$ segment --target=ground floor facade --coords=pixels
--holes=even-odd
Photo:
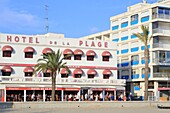
[[[148,100],[157,101],[170,101],[170,81],[168,80],[149,80],[148,85]],[[126,95],[128,95],[132,97],[133,97],[134,100],[143,100],[144,98],[145,85],[144,81],[130,81],[132,82],[127,82],[126,89]]]
[[[124,86],[56,86],[55,99],[55,101],[108,101],[123,100],[125,95],[125,90]],[[40,84],[39,86],[35,85],[31,87],[27,87],[15,86],[7,86],[3,85],[3,88],[1,85],[0,94],[0,101],[3,102],[7,102],[12,101],[19,102],[38,101],[50,101],[52,100],[51,93],[51,86],[43,87]]]

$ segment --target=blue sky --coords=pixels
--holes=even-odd
[[[110,17],[121,13],[126,11],[128,6],[138,3],[142,2],[142,0],[0,0],[0,32],[2,33],[21,34],[26,34],[30,35],[35,34],[45,34],[46,32],[45,26],[46,20],[45,21],[46,14],[45,9],[45,5],[48,5],[49,31],[49,32],[66,34],[65,35],[65,37],[68,37],[75,38],[88,35],[94,33],[100,32],[106,30],[110,29]],[[156,0],[148,0],[149,3],[152,3],[158,1]]]

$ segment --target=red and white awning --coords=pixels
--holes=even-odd
[[[111,56],[111,53],[108,51],[104,51],[102,54],[102,56]]]
[[[13,51],[13,48],[11,46],[7,45],[3,47],[2,50],[3,51]]]
[[[51,53],[52,51],[52,49],[50,48],[44,48],[42,52],[44,54]]]
[[[24,70],[24,72],[34,72],[34,69],[31,67],[26,67]]]
[[[107,69],[103,71],[103,75],[111,75],[113,73],[109,70]]]
[[[5,72],[12,72],[12,68],[9,66],[4,66],[1,70]]]
[[[86,53],[87,56],[96,56],[96,53],[92,50],[88,50]]]
[[[34,52],[34,48],[32,47],[26,47],[24,50],[24,52]]]

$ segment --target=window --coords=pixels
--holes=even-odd
[[[158,26],[158,22],[154,22],[152,25],[153,30],[154,29],[158,28],[159,24]]]
[[[75,74],[75,78],[81,78],[81,74]]]
[[[95,75],[93,74],[88,74],[88,78],[94,78]]]
[[[25,77],[32,77],[33,73],[31,72],[25,72]]]
[[[43,73],[44,77],[50,77],[50,73]]]
[[[131,18],[131,22],[137,20],[138,20],[138,14],[134,14],[136,15],[132,15]]]
[[[2,76],[10,76],[11,74],[11,72],[8,72],[2,71]]]
[[[3,51],[3,57],[11,57],[11,51]]]
[[[74,60],[81,60],[81,55],[74,55]]]
[[[94,61],[94,56],[87,56],[87,61]]]
[[[61,74],[61,78],[68,78],[68,74]]]
[[[131,61],[138,61],[139,59],[139,55],[133,55],[135,56],[131,56]]]
[[[64,59],[67,60],[71,60],[71,55],[64,54]]]
[[[104,74],[103,77],[103,79],[109,79],[110,75],[106,74]]]
[[[145,74],[145,68],[142,68],[142,74]],[[149,69],[149,74],[150,72],[150,67]]]
[[[139,69],[132,69],[132,70],[131,74],[134,75],[139,74]]]
[[[25,52],[25,58],[33,58],[33,52]]]
[[[148,89],[154,89],[154,82],[153,81],[149,81],[148,84]]]
[[[102,62],[103,61],[109,61],[109,56],[103,56]]]

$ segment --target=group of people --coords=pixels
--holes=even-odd
[[[78,94],[65,94],[64,97],[64,101],[104,101],[102,100],[107,101],[114,101],[114,97],[113,93],[106,93],[106,94],[104,97],[102,91],[99,95],[99,93],[92,94],[84,93],[86,94],[81,94],[81,95],[77,93]]]

